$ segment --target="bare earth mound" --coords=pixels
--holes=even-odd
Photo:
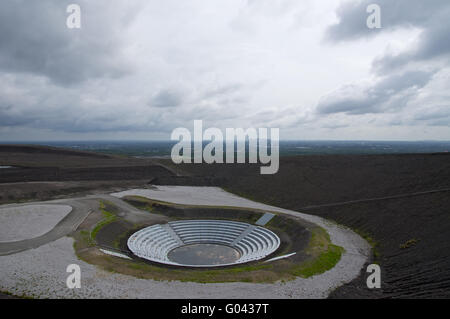
[[[447,237],[450,226],[449,210],[450,192],[450,153],[437,154],[363,155],[335,155],[282,157],[278,174],[262,176],[255,165],[184,165],[180,167],[191,176],[181,182],[199,185],[219,185],[229,191],[260,202],[331,219],[361,233],[375,245],[375,261],[382,266],[382,290],[369,290],[366,285],[366,273],[362,271],[359,278],[348,285],[336,290],[332,296],[338,298],[450,298],[450,242]],[[165,184],[180,184],[178,179],[160,181]]]

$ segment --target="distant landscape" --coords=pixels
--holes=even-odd
[[[450,141],[280,141],[280,156],[309,155],[342,154],[394,154],[417,153],[441,153],[450,151]],[[107,154],[132,156],[137,157],[169,157],[173,146],[177,142],[171,141],[61,141],[55,142],[44,141],[40,142],[20,142],[20,144],[40,145],[67,148],[75,150],[88,151]],[[2,144],[17,144],[13,142],[0,142]]]

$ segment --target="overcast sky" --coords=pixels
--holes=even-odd
[[[279,127],[281,139],[400,140],[450,140],[450,0],[382,0],[372,1],[306,0],[71,0],[2,0],[0,6],[0,140],[169,139],[171,131],[177,127],[192,128],[194,119],[203,120],[206,127]],[[367,5],[372,3],[380,4],[382,29],[370,29],[366,27]],[[81,29],[68,29],[66,8],[71,2],[81,5]]]

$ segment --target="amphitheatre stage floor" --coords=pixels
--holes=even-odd
[[[28,238],[24,241],[0,243],[0,291],[6,291],[15,295],[40,298],[226,298],[246,299],[251,298],[326,298],[332,290],[358,277],[370,254],[370,246],[365,240],[351,230],[319,217],[267,205],[242,198],[215,187],[165,186],[156,186],[146,189],[135,189],[108,195],[96,195],[38,203],[29,203],[25,206],[54,204],[71,206],[72,210],[51,230],[43,228],[47,233],[36,238]],[[343,247],[345,250],[335,267],[321,274],[307,278],[297,278],[289,282],[263,283],[246,283],[242,282],[222,283],[203,283],[141,279],[127,275],[108,272],[79,259],[73,250],[74,239],[68,236],[76,229],[85,218],[89,218],[90,211],[97,208],[99,199],[113,202],[120,209],[121,213],[137,221],[150,213],[136,209],[120,199],[131,195],[145,197],[149,199],[176,204],[199,206],[218,206],[238,208],[246,208],[295,216],[324,228],[328,233],[333,244]],[[82,285],[81,289],[69,290],[66,286],[66,267],[70,264],[79,264],[82,272]],[[0,206],[0,210],[11,207],[18,208],[20,204]],[[40,230],[34,230],[35,234],[40,234]]]

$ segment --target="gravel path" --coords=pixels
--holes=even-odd
[[[65,217],[71,212],[72,207],[65,205],[22,205],[12,207],[0,208],[0,242],[12,242],[30,239],[43,235],[51,230]]]
[[[262,209],[294,215],[324,227],[330,235],[332,241],[346,250],[338,264],[332,269],[323,274],[306,279],[300,278],[286,283],[264,284],[242,283],[207,284],[146,280],[120,274],[108,273],[77,259],[73,250],[73,239],[65,237],[35,249],[0,258],[0,290],[8,291],[18,295],[24,294],[44,298],[187,298],[235,298],[239,299],[254,298],[326,298],[330,291],[356,278],[367,259],[370,249],[367,242],[350,230],[329,222],[321,218],[253,202],[228,193],[219,188],[209,187],[169,187],[159,186],[154,190],[134,190],[113,194],[116,198],[128,195],[139,195],[158,200],[181,204],[204,205],[215,205]],[[66,289],[66,266],[73,263],[80,265],[82,273],[82,288],[73,290]]]
[[[84,198],[78,198],[76,199],[67,199],[44,202],[31,203],[26,205],[20,204],[3,205],[0,210],[13,208],[17,208],[20,211],[26,208],[33,207],[49,207],[44,210],[49,213],[56,207],[60,213],[63,210],[69,212],[57,222],[51,216],[52,222],[44,217],[41,219],[36,219],[20,218],[19,214],[17,220],[14,218],[9,219],[7,224],[1,224],[4,229],[12,228],[16,230],[15,238],[31,237],[30,238],[8,242],[0,242],[0,256],[9,255],[30,249],[34,249],[66,236],[76,230],[81,223],[90,213],[94,209],[99,206],[97,201]],[[32,229],[40,229],[39,233],[43,232],[43,234],[34,236]],[[21,223],[15,228],[13,226],[19,222]],[[54,214],[58,217],[58,211]]]

